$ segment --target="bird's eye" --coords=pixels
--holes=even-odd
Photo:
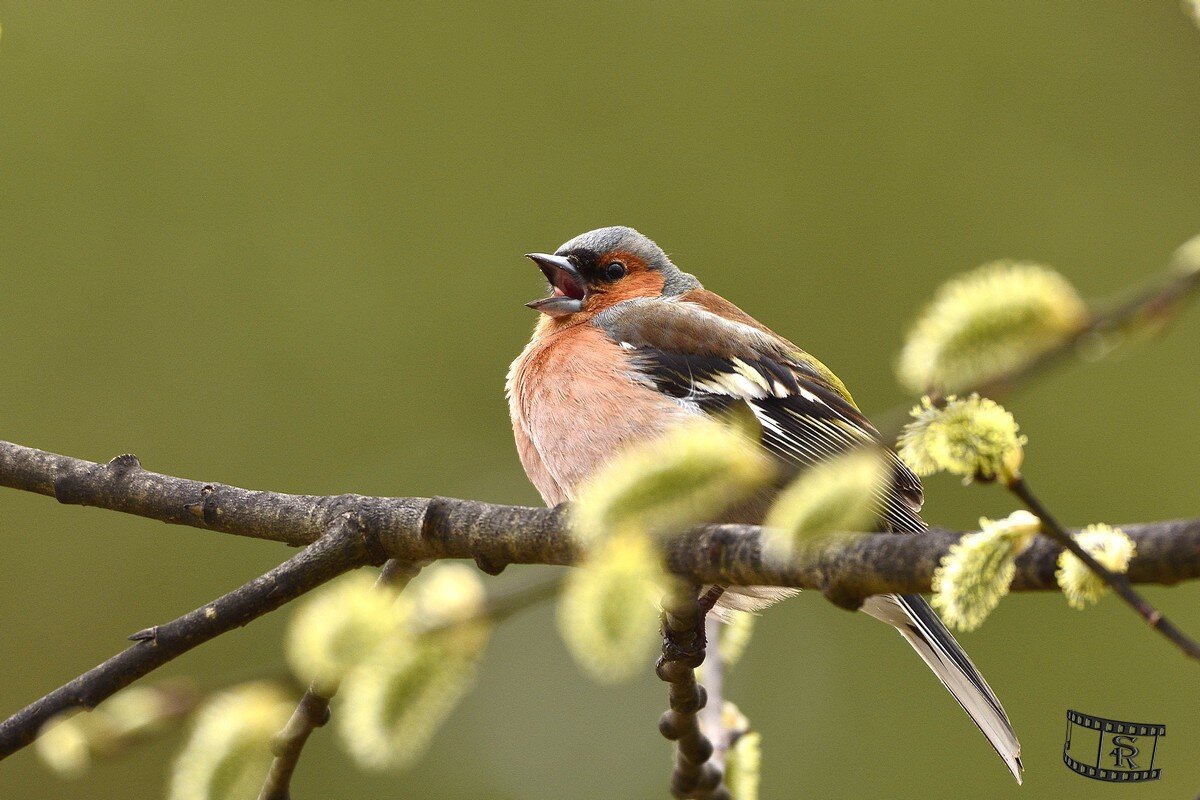
[[[627,272],[626,268],[621,262],[611,262],[604,267],[603,272],[603,277],[608,281],[615,281],[625,276]]]

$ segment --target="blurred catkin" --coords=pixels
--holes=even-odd
[[[319,690],[330,691],[352,669],[367,658],[382,642],[392,637],[407,635],[411,622],[413,602],[387,585],[377,585],[374,577],[364,572],[355,572],[341,577],[301,600],[290,622],[286,642],[286,655],[293,671],[303,682],[314,682]]]
[[[381,648],[349,674],[341,687],[342,705],[337,719],[341,742],[360,767],[376,770],[399,770],[410,766],[424,753],[437,730],[474,682],[477,663],[488,640],[488,625],[480,622],[463,622],[442,630],[425,634],[407,642],[394,640]]]
[[[642,670],[657,647],[659,611],[657,604],[667,584],[667,576],[661,565],[661,557],[650,538],[636,533],[622,533],[608,538],[593,548],[585,563],[569,576],[560,598],[558,613],[558,629],[577,663],[598,680],[613,682],[627,679]]]
[[[725,755],[725,783],[733,800],[758,800],[761,769],[761,735],[757,732],[749,730],[749,722],[745,716],[732,702],[726,702],[722,711],[722,723],[732,738],[732,743]]]
[[[1031,263],[998,260],[945,283],[912,326],[896,367],[902,385],[917,393],[938,389],[948,392],[965,390],[1008,372],[1019,369],[1083,330],[1091,318],[1087,307],[1066,279],[1047,267]]]
[[[732,667],[738,662],[748,646],[754,630],[757,615],[751,612],[728,610],[726,614],[725,623],[720,633],[720,655],[726,667]]]
[[[772,468],[756,443],[736,426],[720,422],[697,420],[615,458],[586,483],[572,507],[574,531],[587,544],[609,535],[636,530],[658,535],[678,532],[688,526],[712,520],[722,511],[764,485],[771,478]]]
[[[175,762],[168,795],[169,800],[252,800],[257,796],[272,758],[271,741],[291,715],[295,703],[278,686],[266,683],[249,683],[219,693],[201,708],[195,718],[191,736]]]
[[[176,678],[144,684],[135,684],[117,693],[92,710],[85,712],[64,712],[46,723],[35,742],[36,751],[44,763],[62,778],[77,778],[86,773],[97,758],[115,755],[138,738],[154,734],[188,713],[199,700],[199,691],[191,680]]]
[[[386,636],[346,673],[341,689],[342,707],[338,716],[338,728],[343,745],[361,767],[377,770],[400,770],[408,767],[423,754],[439,728],[474,683],[477,665],[490,638],[490,623],[485,616],[485,590],[477,570],[462,564],[440,563],[425,569],[407,588],[399,600],[406,610],[403,633]]]
[[[767,515],[764,525],[768,530],[763,556],[774,561],[785,562],[808,542],[835,533],[872,530],[882,508],[882,501],[887,491],[888,469],[882,453],[872,448],[858,450],[826,460],[805,471],[782,492]]]

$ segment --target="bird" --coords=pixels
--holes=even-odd
[[[700,417],[726,418],[732,409],[748,407],[761,428],[761,446],[795,474],[853,448],[876,446],[889,462],[890,481],[879,519],[880,531],[919,534],[927,528],[919,513],[924,498],[921,483],[861,412],[844,384],[827,366],[679,268],[654,241],[628,226],[598,228],[570,239],[553,253],[525,254],[544,274],[550,295],[526,304],[540,314],[531,339],[512,363],[505,383],[517,451],[525,472],[548,507],[570,501],[594,474],[621,452],[650,441]],[[897,629],[965,710],[1020,784],[1023,770],[1019,742],[1003,706],[963,649],[921,595],[878,595],[867,599],[861,610]],[[795,592],[765,587],[729,587],[719,602],[729,608],[759,609]],[[745,504],[726,520],[761,524],[767,503]]]

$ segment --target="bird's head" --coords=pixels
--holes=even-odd
[[[680,294],[701,286],[694,277],[678,269],[656,243],[632,228],[619,226],[597,229],[577,236],[559,247],[554,254],[532,253],[526,255],[541,269],[549,284],[551,295],[526,305],[554,319],[582,312],[595,313],[630,298]]]

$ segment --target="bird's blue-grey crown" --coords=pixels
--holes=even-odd
[[[576,236],[558,248],[555,255],[566,256],[575,251],[585,250],[597,255],[617,250],[628,252],[642,260],[648,267],[663,273],[664,281],[663,295],[678,295],[694,289],[702,288],[700,282],[693,276],[680,270],[654,241],[632,228],[624,226],[613,226],[593,230]]]

